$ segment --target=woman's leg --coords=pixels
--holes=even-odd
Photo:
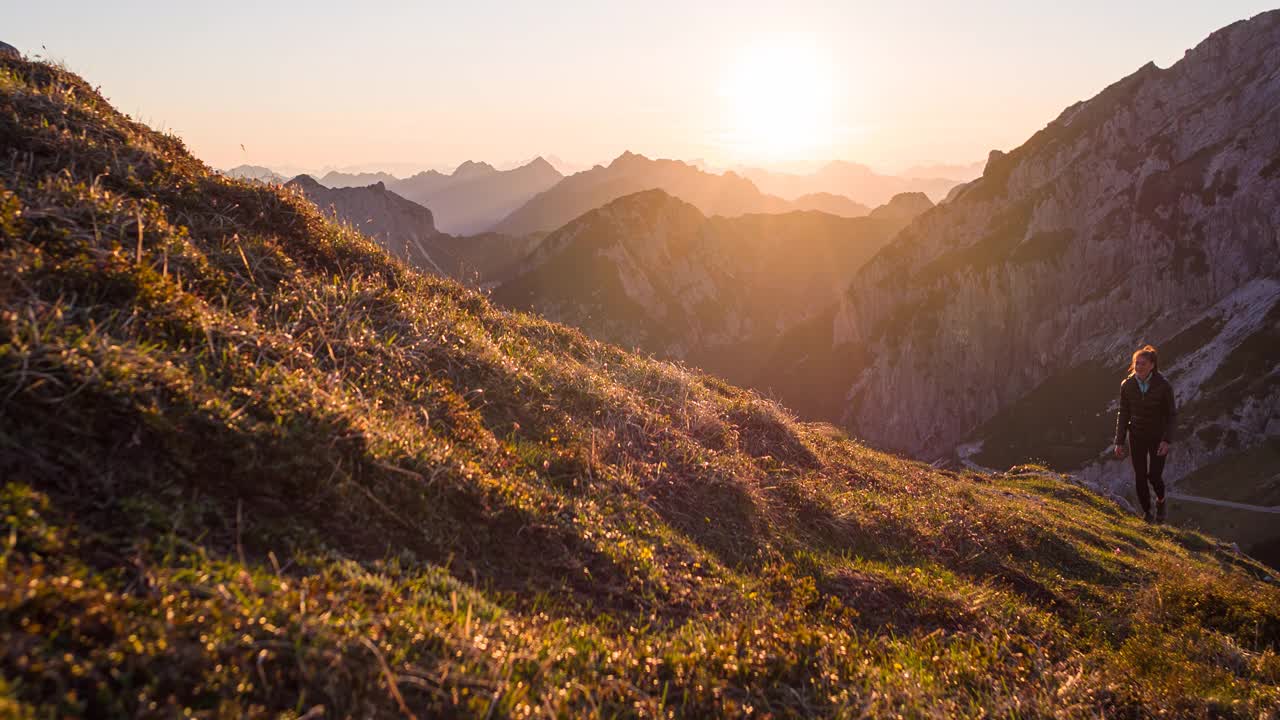
[[[1130,454],[1134,471],[1136,491],[1139,503],[1145,515],[1150,513],[1150,495],[1148,485],[1148,457],[1150,450],[1147,443],[1141,439],[1130,435]]]
[[[1162,522],[1165,518],[1165,486],[1162,478],[1162,474],[1167,456],[1160,456],[1155,451],[1158,446],[1158,440],[1152,444],[1149,474],[1149,481],[1155,493],[1157,505],[1156,519]]]

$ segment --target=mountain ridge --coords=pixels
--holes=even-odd
[[[566,177],[559,183],[532,198],[493,227],[493,231],[513,235],[555,230],[584,213],[625,195],[657,188],[691,203],[706,215],[736,216],[750,213],[781,212],[793,209],[788,201],[761,193],[751,181],[731,171],[720,174],[707,173],[686,162],[668,159],[652,159],[628,150],[613,159],[608,166],[598,165],[589,170]]]
[[[389,188],[409,199],[432,209],[436,214],[441,229],[452,234],[471,235],[489,231],[500,220],[534,196],[558,183],[564,177],[552,165],[539,156],[525,164],[502,172],[485,162],[465,161],[448,175],[434,171],[425,172],[390,184]]]
[[[772,171],[761,168],[743,168],[738,171],[741,176],[749,179],[764,192],[790,199],[817,192],[828,192],[846,196],[859,203],[875,207],[888,203],[894,195],[911,192],[923,192],[934,202],[940,201],[953,187],[973,178],[969,177],[954,178],[883,175],[860,163],[834,159],[809,175]]]

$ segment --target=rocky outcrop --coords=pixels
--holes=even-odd
[[[21,59],[22,56],[20,51],[16,47],[0,41],[0,56],[13,58],[17,59]]]
[[[876,444],[927,458],[947,457],[959,443],[993,463],[1052,456],[1097,484],[1128,483],[1123,464],[1097,461],[1112,432],[1114,401],[1131,350],[1145,342],[1156,344],[1181,404],[1182,438],[1175,445],[1167,473],[1174,480],[1280,434],[1280,371],[1277,360],[1280,289],[1280,12],[1270,12],[1218,31],[1166,70],[1149,64],[1085,102],[1075,104],[1023,145],[1008,153],[993,153],[982,176],[909,226],[858,273],[834,314],[830,333],[846,395],[842,420],[854,433]]]
[[[545,238],[510,281],[493,290],[494,300],[579,327],[594,337],[692,363],[740,382],[764,381],[757,372],[791,327],[804,322],[835,302],[858,267],[906,223],[905,219],[843,218],[817,212],[708,218],[695,206],[658,189],[628,195],[580,217]]]

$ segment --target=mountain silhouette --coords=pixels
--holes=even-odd
[[[764,192],[790,199],[810,194],[824,192],[845,196],[860,204],[875,206],[886,204],[895,195],[914,192],[924,193],[934,202],[940,201],[955,186],[972,177],[972,170],[962,173],[971,176],[955,178],[882,175],[865,165],[844,161],[833,161],[811,174],[786,173],[757,168],[744,168],[739,172]]]
[[[511,235],[554,230],[584,213],[625,195],[649,189],[660,189],[697,207],[703,214],[731,216],[753,213],[783,212],[794,208],[787,201],[761,193],[750,181],[732,173],[717,175],[707,173],[681,161],[661,159],[655,160],[627,151],[605,166],[599,166],[567,177],[548,190],[534,197],[495,226],[494,231]]]
[[[488,231],[501,219],[536,195],[553,186],[562,179],[562,175],[547,161],[539,157],[522,166],[506,171],[498,171],[488,164],[469,161],[463,163],[450,175],[429,171],[389,184],[389,188],[407,198],[432,209],[439,229],[452,234],[471,235]]]

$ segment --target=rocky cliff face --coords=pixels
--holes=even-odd
[[[1008,155],[994,152],[982,177],[957,191],[952,199],[920,217],[860,271],[836,310],[830,331],[848,391],[842,419],[855,433],[874,443],[929,458],[945,456],[966,439],[965,453],[995,461],[1055,456],[1096,484],[1128,483],[1122,465],[1096,461],[1111,439],[1115,397],[1131,351],[1147,341],[1163,349],[1161,360],[1182,404],[1182,440],[1175,445],[1168,472],[1174,478],[1253,449],[1280,433],[1280,335],[1280,12],[1270,12],[1215,33],[1167,70],[1150,65],[1073,107]],[[1064,426],[1055,414],[1061,410],[1072,417]]]
[[[792,326],[806,321],[836,301],[857,268],[907,222],[907,218],[844,218],[817,212],[708,218],[695,206],[657,189],[625,196],[579,218],[546,237],[511,280],[494,290],[494,300],[582,328],[592,336],[630,347],[639,347],[667,358],[682,359],[744,383],[756,380],[758,367]]]

